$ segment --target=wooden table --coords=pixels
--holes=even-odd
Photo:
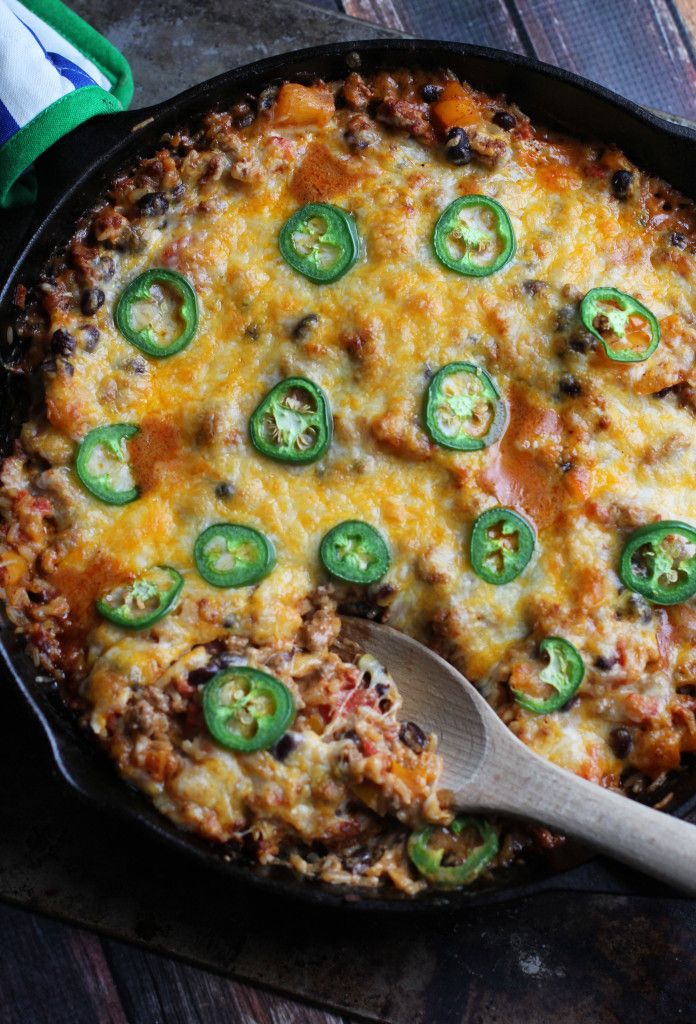
[[[0,1024],[295,1024],[327,1024],[347,1019],[201,970],[136,947],[0,903]],[[315,6],[334,13],[345,13],[386,28],[419,36],[461,40],[515,50],[575,70],[647,105],[696,120],[696,0],[378,0],[313,0]],[[538,953],[519,952],[520,977],[526,976],[526,1010],[485,1001],[482,995],[448,1014],[447,1019],[468,1024],[490,1021],[548,1024],[556,1018],[554,1001],[547,1002],[549,986],[563,986],[563,977],[552,978]],[[684,1022],[696,1022],[696,1004],[669,992],[671,979],[693,977],[685,967],[686,936],[693,933],[693,914],[686,904],[674,910],[675,946],[664,950],[665,980],[654,979],[658,988],[649,1018],[653,1024],[675,1019],[675,1006]],[[149,70],[154,90],[156,76],[146,62],[140,70],[138,59],[155,45],[145,34],[128,32],[123,19],[106,0],[78,0],[73,5],[124,50],[136,69],[136,81],[142,82]],[[626,950],[624,983],[632,984],[629,966],[636,957],[632,934],[605,940]],[[644,918],[632,919],[645,947],[650,945],[650,915],[660,903],[646,901]],[[225,6],[231,17],[213,22],[211,33],[235,32],[235,1]],[[199,61],[194,69],[182,69],[181,86],[208,75]],[[582,1017],[584,1024],[604,1024],[621,1018],[610,1013],[598,1015]],[[22,710],[9,695],[9,711],[23,729]],[[316,40],[318,29],[307,11],[307,44]],[[529,1003],[530,984],[539,980],[539,998]],[[645,1019],[638,1004],[630,1017],[635,1024]],[[364,26],[356,26],[350,34],[356,38],[368,34]],[[606,976],[607,999],[618,978]],[[40,909],[51,910],[51,892],[46,893]],[[214,0],[203,0],[198,8],[214,7]],[[148,943],[147,926],[139,940]]]

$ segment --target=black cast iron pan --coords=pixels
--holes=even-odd
[[[11,300],[15,284],[35,279],[49,253],[71,236],[78,217],[89,209],[118,170],[154,150],[163,132],[179,127],[218,103],[229,104],[248,92],[255,93],[273,82],[316,74],[327,79],[343,77],[358,53],[364,71],[402,66],[450,67],[477,87],[493,93],[504,92],[535,119],[578,136],[616,143],[640,166],[653,171],[690,196],[696,198],[696,130],[673,124],[575,75],[525,57],[479,47],[445,42],[394,40],[334,44],[275,57],[221,75],[151,108],[97,118],[79,127],[49,150],[39,163],[40,200],[31,215],[5,214],[0,221],[0,344],[5,344],[5,327],[12,317]],[[447,893],[427,892],[413,901],[388,891],[373,893],[303,882],[284,871],[224,860],[218,849],[179,830],[156,812],[146,799],[118,778],[106,756],[91,744],[63,704],[54,684],[38,674],[5,619],[0,622],[0,653],[9,673],[46,734],[57,770],[73,790],[93,803],[140,823],[168,844],[196,858],[201,869],[225,872],[231,880],[328,906],[349,906],[373,910],[455,909],[495,902],[551,889],[623,892],[640,890],[641,881],[626,869],[613,866],[575,847],[517,866],[475,889]],[[0,443],[7,452],[26,413],[27,398],[16,376],[4,374]],[[683,816],[696,805],[696,768],[693,764],[649,796],[653,803],[668,797],[670,810]]]

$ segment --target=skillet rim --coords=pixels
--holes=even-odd
[[[82,126],[51,149],[43,167],[54,167],[62,158],[67,166],[67,176],[38,219],[9,270],[0,292],[0,315],[19,276],[35,274],[56,244],[46,236],[70,237],[58,224],[67,218],[71,234],[78,219],[74,207],[86,211],[119,165],[131,163],[142,152],[150,151],[168,123],[177,124],[236,94],[314,67],[319,75],[328,73],[316,65],[331,66],[334,78],[347,73],[345,58],[356,51],[372,66],[434,66],[451,63],[474,82],[481,74],[462,67],[470,59],[504,72],[513,72],[533,81],[550,79],[569,88],[580,102],[595,101],[607,110],[618,109],[636,123],[625,130],[638,132],[640,126],[683,146],[696,157],[696,130],[671,122],[600,85],[530,57],[489,48],[446,41],[384,38],[328,44],[273,56],[218,75],[154,106],[99,118]],[[616,891],[616,877],[608,870],[598,888],[582,880],[585,869],[601,862],[596,858],[556,873],[545,871],[539,879],[482,890],[428,891],[414,898],[385,891],[350,889],[299,879],[286,872],[270,872],[253,864],[225,862],[218,851],[173,825],[113,771],[108,778],[108,809],[137,823],[167,844],[246,885],[323,906],[375,912],[457,910],[502,902],[546,891],[565,890]],[[63,720],[14,634],[3,614],[0,620],[0,656],[49,743],[53,760],[63,781],[81,797],[99,805],[106,795],[83,777],[71,760],[75,753],[86,762],[90,747],[75,719]],[[693,773],[694,791],[675,811],[681,817],[696,806],[696,768]],[[71,171],[69,155],[80,152],[79,168]],[[103,766],[112,764],[103,754]],[[529,110],[529,99],[521,101]]]

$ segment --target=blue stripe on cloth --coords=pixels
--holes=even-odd
[[[85,86],[91,86],[96,84],[94,80],[81,68],[66,57],[60,54],[46,51],[46,56],[58,71],[62,77],[68,80],[76,89]]]
[[[20,127],[18,123],[12,116],[5,104],[0,100],[0,146],[18,131]]]
[[[45,55],[46,55],[46,51],[40,39],[29,25],[27,25],[25,21],[15,14],[15,16],[19,22],[23,25],[32,36]]]

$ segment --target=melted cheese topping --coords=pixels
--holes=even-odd
[[[91,321],[101,332],[95,352],[78,345],[71,375],[59,372],[46,379],[47,424],[25,428],[24,445],[53,463],[42,485],[59,509],[63,545],[51,582],[66,596],[87,657],[84,691],[98,733],[134,687],[151,682],[194,645],[233,632],[264,646],[290,641],[301,627],[303,602],[325,579],[317,557],[321,537],[340,520],[362,518],[383,532],[392,552],[390,623],[443,649],[482,690],[526,743],[555,762],[595,779],[616,783],[625,760],[613,754],[608,735],[619,725],[634,729],[633,765],[652,775],[675,765],[694,735],[674,718],[676,688],[693,681],[694,607],[665,611],[631,600],[617,577],[618,556],[632,527],[664,517],[696,524],[696,434],[693,409],[673,395],[654,397],[662,388],[696,384],[696,279],[693,255],[669,244],[675,219],[655,200],[656,183],[637,172],[633,197],[618,201],[608,187],[613,168],[631,166],[621,155],[531,129],[522,116],[501,160],[452,167],[440,150],[374,123],[372,145],[351,155],[343,136],[348,111],[324,112],[302,127],[265,117],[235,137],[242,156],[227,149],[187,157],[191,186],[168,213],[139,222],[139,244],[115,256],[115,274],[104,286],[106,302]],[[481,452],[455,452],[432,446],[422,428],[422,397],[434,370],[457,359],[475,362],[492,374],[508,408],[508,425],[502,440]],[[150,267],[175,268],[193,283],[201,306],[198,331],[189,347],[171,359],[145,359],[118,334],[112,313],[125,284]],[[249,443],[250,413],[273,385],[290,374],[310,377],[329,395],[335,426],[332,446],[317,464],[297,468],[262,458]],[[517,239],[517,255],[501,272],[478,280],[444,270],[432,253],[432,229],[441,211],[457,197],[471,192],[493,197],[508,210]],[[327,200],[353,213],[364,248],[356,265],[335,285],[315,285],[287,266],[278,249],[278,230],[300,204]],[[631,365],[612,363],[580,331],[576,305],[586,290],[607,285],[637,296],[661,321],[662,343],[651,360]],[[279,558],[273,574],[253,589],[217,590],[200,579],[192,559],[194,542],[203,528],[220,521],[247,523],[271,537]],[[174,565],[186,578],[181,605],[146,636],[128,635],[92,616],[92,602],[104,585],[157,564]],[[467,557],[467,541],[474,517],[496,503],[516,507],[534,523],[538,540],[531,563],[515,582],[495,588],[474,575]],[[73,472],[74,445],[93,427],[112,422],[138,423],[141,432],[128,447],[141,498],[125,507],[102,505],[82,489]],[[553,633],[571,640],[583,657],[587,673],[574,707],[536,716],[513,702],[508,682],[535,658],[538,640]],[[166,789],[160,803],[169,814],[188,804],[233,823],[251,782],[232,755],[192,743],[190,768]],[[312,787],[291,811],[297,832],[312,835]],[[51,323],[81,337],[86,318],[56,309]],[[494,108],[490,98],[471,92],[476,117],[486,125]],[[310,781],[322,748],[312,739],[302,770]],[[684,202],[676,226],[693,225],[693,210]],[[308,313],[318,318],[314,330],[295,332]],[[251,168],[245,182],[234,171],[242,160]],[[218,483],[231,483],[232,496],[219,497]],[[664,202],[679,202],[663,187]]]

